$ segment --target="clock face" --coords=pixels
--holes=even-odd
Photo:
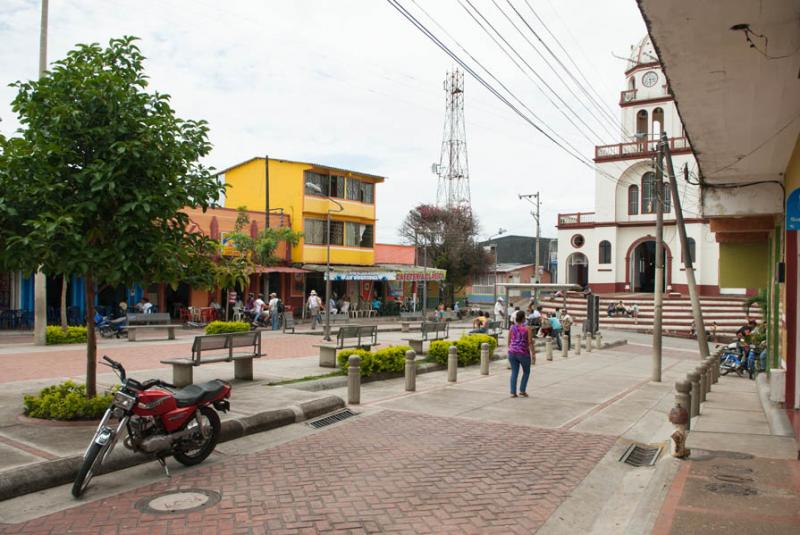
[[[658,74],[654,71],[649,71],[644,74],[642,78],[642,82],[645,87],[651,87],[655,85],[658,80]]]

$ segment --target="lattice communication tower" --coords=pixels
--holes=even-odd
[[[448,72],[444,84],[444,88],[446,95],[446,111],[441,152],[439,164],[433,164],[433,172],[438,175],[437,198],[437,205],[449,208],[456,207],[471,210],[468,162],[466,140],[464,114],[464,76],[462,71],[457,69],[452,72]]]

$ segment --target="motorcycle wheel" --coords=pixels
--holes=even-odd
[[[207,458],[212,452],[216,446],[220,431],[221,426],[219,417],[216,411],[206,406],[198,408],[201,416],[207,418],[209,424],[211,428],[210,434],[201,445],[191,450],[185,449],[176,449],[173,454],[174,458],[183,465],[190,466],[198,464]]]
[[[109,439],[106,444],[102,445],[93,442],[89,448],[76,478],[73,484],[72,490],[72,494],[75,498],[79,498],[85,491],[89,484],[104,455],[106,450],[110,445],[113,440]]]

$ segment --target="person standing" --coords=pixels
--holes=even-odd
[[[506,315],[506,311],[504,303],[504,299],[502,297],[498,297],[494,307],[494,320],[501,323],[501,325]]]
[[[515,315],[515,309],[510,300],[506,310],[506,323],[505,328],[510,329],[514,321]]]
[[[510,390],[510,394],[512,398],[517,398],[517,382],[520,366],[523,372],[521,380],[519,384],[519,396],[528,397],[526,390],[530,374],[531,365],[535,362],[534,343],[533,345],[531,330],[525,325],[525,313],[522,311],[517,311],[514,319],[514,323],[509,330],[509,339],[508,360],[511,367]]]
[[[560,321],[562,329],[563,334],[566,339],[567,349],[571,348],[571,327],[573,323],[573,319],[569,314],[566,308],[561,313]]]
[[[269,296],[270,298],[268,306],[271,323],[272,330],[276,330],[279,328],[280,312],[280,301],[278,298],[277,294],[273,292]]]
[[[321,319],[320,312],[322,305],[322,301],[318,296],[315,290],[311,290],[309,297],[307,301],[307,305],[312,322],[312,330],[315,330],[318,323],[321,324]]]
[[[558,317],[558,311],[551,313],[549,320],[552,332],[551,336],[553,337],[559,351],[562,349],[562,345],[560,336],[562,332],[562,326],[560,321]]]
[[[262,294],[259,293],[257,297],[253,303],[253,309],[252,307],[253,315],[253,325],[258,326],[262,314],[263,314],[266,303],[263,301]]]

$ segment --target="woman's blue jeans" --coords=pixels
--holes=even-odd
[[[530,376],[531,362],[531,357],[528,355],[510,353],[508,359],[511,366],[510,390],[511,394],[517,394],[517,381],[520,367],[522,367],[523,373],[519,386],[519,392],[522,393],[526,392],[527,384]]]

